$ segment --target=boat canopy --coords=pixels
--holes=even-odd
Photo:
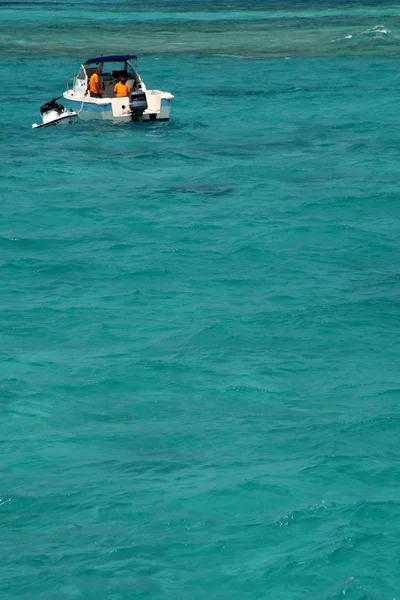
[[[137,60],[137,56],[135,55],[110,55],[108,56],[103,56],[91,58],[85,61],[85,65],[97,63],[108,62],[126,61],[130,59],[134,59]]]

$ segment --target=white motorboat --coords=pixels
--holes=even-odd
[[[112,55],[92,58],[85,61],[81,66],[77,76],[68,78],[67,83],[67,88],[63,95],[69,106],[78,114],[80,119],[85,120],[99,119],[125,122],[130,121],[166,121],[170,120],[171,101],[174,97],[171,93],[158,90],[148,90],[138,71],[136,55]],[[89,93],[89,79],[100,68],[101,97],[95,97]],[[114,88],[120,77],[124,77],[130,89],[129,96],[115,97]]]
[[[51,100],[40,107],[40,111],[42,118],[42,123],[38,124],[36,123],[32,124],[32,128],[38,128],[47,127],[55,125],[71,123],[75,121],[77,117],[77,113],[67,109],[61,104],[56,102],[62,97],[58,97]]]

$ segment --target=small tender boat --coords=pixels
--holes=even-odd
[[[57,103],[60,97],[51,100],[40,107],[40,111],[42,118],[42,123],[38,124],[36,123],[32,124],[32,128],[39,128],[62,124],[71,123],[77,118],[77,113],[73,111],[67,109],[61,104]]]
[[[166,121],[170,120],[171,101],[174,97],[171,93],[158,90],[148,90],[145,85],[138,71],[136,55],[111,55],[91,58],[82,64],[77,76],[68,78],[67,83],[67,88],[63,95],[71,108],[78,113],[80,119],[85,120],[95,119],[121,121]],[[92,97],[88,88],[90,78],[98,69],[101,71],[100,77],[101,97]],[[114,88],[120,77],[125,78],[130,90],[129,96],[121,97],[115,97]]]

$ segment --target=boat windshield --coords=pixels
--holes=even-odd
[[[133,67],[128,60],[123,61],[117,61],[113,62],[109,61],[102,63],[92,63],[83,66],[89,79],[99,66],[102,70],[102,77],[111,77],[115,80],[118,80],[120,76],[124,76],[127,79],[131,79],[136,80],[138,79],[136,70]],[[78,76],[80,79],[81,71]]]

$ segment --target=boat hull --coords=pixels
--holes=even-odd
[[[129,98],[104,98],[78,97],[73,95],[70,90],[62,94],[70,108],[77,113],[80,119],[85,121],[96,120],[126,122],[132,121],[131,112],[129,108]],[[171,99],[169,98],[147,92],[148,103],[149,107],[143,114],[142,118],[143,122],[166,121],[170,120],[171,103]]]

